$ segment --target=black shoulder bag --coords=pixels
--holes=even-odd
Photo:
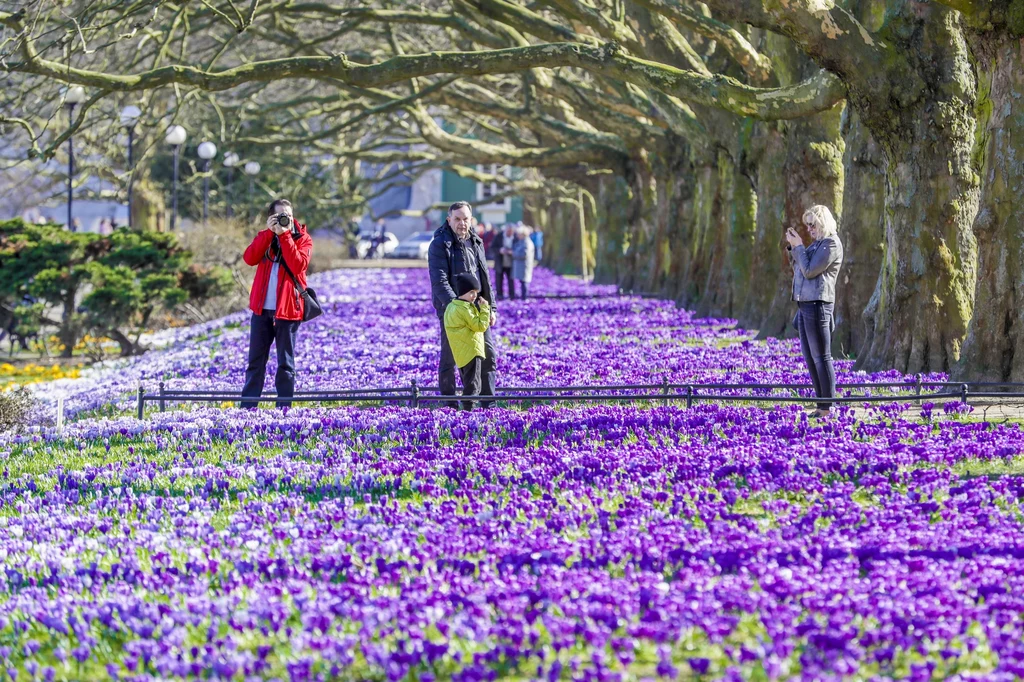
[[[312,288],[302,287],[294,275],[288,267],[282,253],[280,263],[293,283],[304,303],[303,310],[302,321],[307,322],[321,315],[323,310],[317,299],[316,293]]]

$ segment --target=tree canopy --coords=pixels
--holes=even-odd
[[[201,2],[41,0],[0,9],[0,60],[12,84],[0,97],[5,139],[36,159],[58,158],[68,134],[85,135],[93,169],[123,187],[127,174],[112,149],[119,107],[132,102],[143,108],[144,153],[154,157],[165,126],[185,121],[194,132],[274,167],[260,189],[307,194],[325,222],[359,210],[375,191],[437,167],[480,178],[479,164],[509,164],[527,170],[514,178],[493,177],[509,192],[524,194],[545,211],[584,192],[595,198],[594,234],[598,274],[628,284],[644,281],[707,313],[729,314],[770,334],[785,333],[786,271],[778,250],[782,229],[813,203],[829,204],[851,244],[852,306],[841,323],[862,368],[948,371],[955,368],[973,320],[978,275],[987,267],[974,227],[992,193],[1020,186],[1019,173],[990,185],[983,171],[995,153],[980,143],[994,120],[986,100],[1014,90],[1016,77],[990,78],[991,74],[1020,72],[1021,56],[1006,48],[1024,32],[1019,0],[940,0],[787,0],[432,0],[421,2],[205,0]],[[60,115],[62,87],[83,85],[88,97],[69,122]],[[222,170],[217,172],[217,201],[231,202]],[[1018,117],[997,117],[1006,131]],[[1019,149],[1017,132],[1002,137]]]

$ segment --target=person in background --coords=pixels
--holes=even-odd
[[[383,257],[383,246],[386,240],[386,224],[384,218],[377,219],[375,228],[371,236],[370,245],[366,255],[366,259],[373,259],[378,257],[378,249],[380,249],[379,257]]]
[[[513,247],[513,266],[512,271],[513,279],[520,283],[520,295],[525,300],[528,295],[528,287],[532,279],[535,258],[534,245],[530,237],[530,228],[526,226],[521,226],[517,229]]]
[[[507,222],[501,235],[496,236],[492,244],[492,251],[494,263],[496,284],[496,292],[498,300],[504,299],[504,284],[506,279],[508,280],[509,298],[515,300],[514,282],[512,276],[513,258],[512,249],[515,238],[515,229],[513,224]]]
[[[71,232],[82,232],[82,226],[81,222],[79,218],[75,217],[72,221],[70,228]]]
[[[454,290],[458,297],[449,303],[444,314],[444,331],[449,343],[455,363],[459,370],[463,387],[463,409],[468,411],[473,409],[474,402],[464,398],[480,395],[482,380],[482,367],[486,357],[486,344],[485,335],[490,325],[490,309],[486,301],[480,297],[481,283],[476,276],[468,272],[457,274],[454,280]]]
[[[805,248],[797,230],[791,227],[786,232],[787,248],[794,271],[792,297],[799,305],[795,321],[799,333],[801,349],[811,377],[816,396],[820,398],[834,398],[836,381],[831,350],[831,334],[835,327],[834,310],[836,282],[843,260],[843,247],[837,235],[836,222],[829,209],[822,205],[815,205],[806,211],[801,218],[814,243]],[[829,414],[831,402],[819,402],[812,416],[821,417]]]
[[[483,223],[482,226],[481,238],[484,246],[485,252],[490,255],[495,233],[494,228],[491,223]]]
[[[543,257],[543,250],[544,236],[541,229],[535,227],[532,231],[530,237],[533,243],[535,252],[535,263],[539,264]]]
[[[360,239],[360,226],[357,218],[351,218],[348,223],[348,227],[344,237],[348,247],[348,258],[354,260],[358,260],[358,246]]]
[[[278,398],[290,398],[294,395],[295,375],[295,341],[303,315],[304,303],[293,281],[292,276],[304,287],[313,244],[306,227],[294,218],[292,204],[286,199],[276,199],[268,207],[266,228],[258,233],[242,256],[246,264],[257,268],[250,296],[251,317],[248,362],[242,394],[243,398],[259,398],[262,394],[271,343],[276,345],[278,366],[275,381]],[[259,402],[242,400],[241,407],[255,409]],[[277,408],[290,407],[290,401],[277,401]],[[281,219],[290,224],[281,226]]]

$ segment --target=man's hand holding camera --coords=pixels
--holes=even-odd
[[[267,229],[269,229],[276,235],[281,235],[292,229],[292,217],[290,213],[283,212],[268,217],[267,222]]]

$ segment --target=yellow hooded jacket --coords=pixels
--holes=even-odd
[[[444,316],[444,327],[457,367],[461,368],[466,366],[476,357],[485,357],[484,333],[490,326],[490,309],[486,301],[481,299],[479,307],[465,300],[455,299],[448,304]]]

